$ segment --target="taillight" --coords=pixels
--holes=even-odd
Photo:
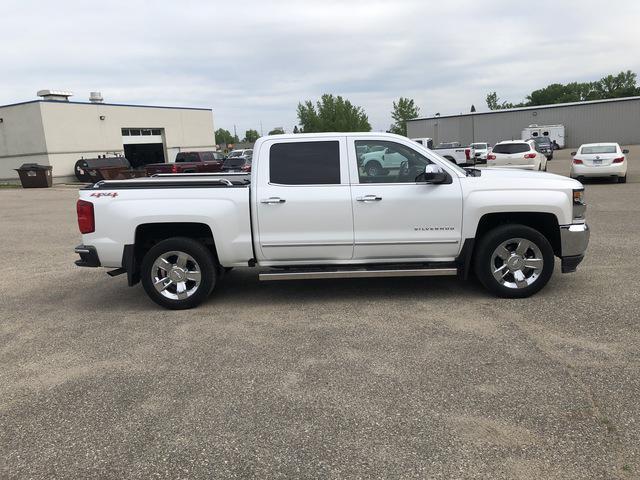
[[[94,207],[93,209],[93,203],[82,200],[77,200],[77,213],[78,223],[79,229],[82,234],[86,234],[94,232],[95,230]]]
[[[577,165],[582,164],[583,164],[583,160],[575,158],[573,160],[573,164]]]
[[[494,160],[496,159],[496,155],[492,154],[488,154],[487,156],[487,160]]]
[[[171,168],[171,172],[174,173],[178,173],[178,169],[176,164],[174,163]]]
[[[468,148],[464,150],[466,151],[465,152],[466,160],[470,160],[470,154],[471,150]]]
[[[615,158],[613,161],[613,163],[623,163],[624,161],[624,157],[618,157],[620,158]]]
[[[524,158],[527,159],[532,159],[536,157],[536,154],[534,153],[528,153],[524,155]]]

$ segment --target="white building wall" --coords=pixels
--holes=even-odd
[[[167,160],[173,161],[178,151],[191,150],[210,150],[215,148],[213,116],[211,110],[65,102],[47,101],[39,101],[0,108],[0,117],[3,121],[0,125],[0,179],[17,179],[17,174],[13,169],[25,162],[34,162],[53,165],[53,176],[59,179],[73,176],[74,163],[82,157],[90,158],[105,154],[124,152],[122,128],[154,128],[163,130],[164,153]],[[135,143],[132,136],[126,143]]]
[[[0,179],[17,178],[17,173],[13,170],[25,163],[39,163],[45,165],[49,164],[44,137],[44,133],[39,103],[36,102],[0,107],[0,157]]]

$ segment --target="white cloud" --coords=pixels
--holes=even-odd
[[[537,1],[535,7],[516,8],[507,0],[487,2],[451,1],[438,4],[416,0],[387,1],[337,0],[213,1],[113,1],[100,3],[80,1],[51,2],[6,0],[2,3],[0,104],[32,99],[40,88],[72,89],[79,100],[86,99],[90,90],[100,90],[111,102],[201,106],[214,108],[214,124],[231,130],[235,123],[240,134],[249,128],[284,126],[289,131],[296,122],[295,108],[299,100],[316,99],[323,93],[342,94],[365,109],[375,130],[389,127],[391,102],[401,96],[414,97],[424,114],[467,112],[472,103],[481,111],[486,93],[495,89],[504,100],[519,101],[532,90],[553,82],[594,79],[628,68],[640,73],[640,43],[636,32],[640,14],[640,3],[631,1],[611,2],[604,10],[600,1]]]

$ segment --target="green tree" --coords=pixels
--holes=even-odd
[[[637,74],[627,69],[615,75],[608,75],[595,82],[571,82],[567,84],[555,83],[534,91],[527,95],[525,102],[518,104],[513,104],[506,102],[500,102],[496,92],[489,93],[486,98],[487,104],[490,110],[496,110],[524,106],[534,106],[563,103],[624,97],[640,95],[640,88],[637,84]]]
[[[277,127],[272,130],[268,132],[268,135],[284,134],[285,133],[284,129],[280,127]]]
[[[596,94],[603,98],[616,98],[630,96],[640,95],[640,88],[637,84],[637,74],[629,70],[615,75],[609,75],[602,78],[594,87]]]
[[[369,131],[372,129],[367,116],[361,107],[355,106],[340,96],[335,97],[330,94],[324,94],[314,105],[312,101],[308,100],[303,103],[299,103],[297,109],[297,114],[304,133],[327,132],[342,132]]]
[[[254,143],[260,136],[260,135],[257,131],[253,129],[250,129],[245,132],[245,136],[243,140],[245,142]]]
[[[220,128],[215,131],[215,139],[216,143],[223,144],[231,144],[238,143],[239,141],[238,137],[233,135],[227,130]]]
[[[393,109],[391,115],[394,121],[388,132],[406,136],[407,132],[406,122],[419,116],[419,107],[416,106],[413,99],[400,97],[398,102],[393,101]]]
[[[513,108],[524,106],[524,103],[516,104],[504,101],[500,102],[500,100],[495,91],[490,93],[486,97],[486,101],[487,105],[490,110],[497,110]]]

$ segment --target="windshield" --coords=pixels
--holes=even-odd
[[[483,150],[488,148],[487,144],[485,143],[474,143],[470,145],[471,147],[477,150]]]
[[[502,154],[511,154],[522,153],[526,152],[530,150],[529,144],[525,143],[508,143],[504,144],[499,144],[493,147],[493,153]]]
[[[242,156],[242,151],[233,151],[229,153],[228,158],[231,158],[238,157]]]
[[[442,143],[438,144],[436,148],[439,149],[457,148],[461,145],[457,142],[445,142],[447,143]]]
[[[583,154],[608,154],[617,153],[617,147],[614,145],[607,145],[605,146],[598,146],[582,147],[581,152]]]

